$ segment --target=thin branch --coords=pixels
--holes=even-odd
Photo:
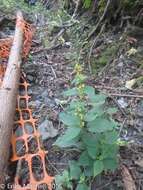
[[[97,24],[93,30],[91,32],[88,37],[88,40],[92,37],[101,23],[104,19],[108,10],[108,8],[111,2],[111,0],[108,0],[105,8],[103,14],[99,20]]]
[[[98,34],[95,38],[91,47],[90,50],[88,58],[88,62],[89,68],[90,73],[92,73],[91,63],[90,59],[91,61],[91,57],[93,50],[93,49],[96,45],[98,41],[98,40],[103,32],[105,28],[106,23],[104,23],[101,28],[100,32]]]
[[[76,16],[82,1],[83,0],[78,0],[76,4],[76,6],[74,12],[72,16],[72,18],[75,18]]]

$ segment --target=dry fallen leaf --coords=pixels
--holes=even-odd
[[[136,190],[135,182],[134,181],[128,169],[125,165],[122,165],[121,170],[122,179],[124,183],[124,186],[126,190]]]
[[[143,159],[142,158],[140,159],[135,161],[135,164],[139,165],[137,166],[143,167]]]
[[[133,80],[126,81],[125,87],[128,89],[132,90],[132,88],[135,84],[137,80],[138,79],[131,79]]]
[[[137,53],[137,49],[133,48],[132,48],[128,51],[127,52],[128,57],[129,56],[134,55]]]

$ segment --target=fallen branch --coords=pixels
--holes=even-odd
[[[143,95],[133,94],[125,94],[111,93],[106,93],[110,96],[123,97],[136,98],[143,98]]]
[[[19,10],[17,13],[17,21],[16,26],[14,39],[10,54],[6,71],[1,88],[0,89],[0,106],[1,110],[0,115],[0,184],[4,184],[4,177],[8,159],[9,155],[10,140],[11,138],[13,123],[16,105],[16,100],[18,87],[20,76],[21,55],[23,42],[23,32],[22,21],[23,19],[22,14]],[[0,185],[0,189],[2,188]]]
[[[106,93],[107,95],[113,97],[111,96],[122,97],[137,98],[143,98],[143,95],[139,94],[132,94],[118,93],[113,93],[106,91],[109,90],[119,90],[117,91],[122,90],[120,91],[124,90],[124,91],[127,89],[120,88],[116,88],[112,87],[104,86],[95,85],[95,87],[94,85],[95,89],[97,89],[103,93]]]

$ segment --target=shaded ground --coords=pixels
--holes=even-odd
[[[116,56],[96,76],[92,75],[91,79],[89,79],[89,83],[96,86],[98,90],[111,94],[109,99],[109,103],[117,107],[119,112],[115,115],[115,119],[121,123],[120,134],[122,139],[130,143],[127,146],[121,149],[121,163],[126,165],[134,179],[138,189],[142,189],[143,178],[142,174],[143,170],[143,165],[142,158],[143,160],[142,146],[143,142],[142,137],[143,117],[142,100],[142,92],[138,92],[139,88],[132,90],[128,90],[125,86],[126,81],[130,80],[135,77],[139,77],[141,74],[141,69],[140,71],[141,64],[140,60],[143,54],[139,52],[135,55],[129,57],[126,53],[131,47],[127,39],[120,47]],[[31,84],[32,96],[32,100],[31,104],[36,108],[34,114],[39,117],[39,124],[48,119],[51,121],[53,126],[59,130],[59,135],[62,128],[58,122],[58,114],[62,109],[59,103],[62,99],[61,92],[69,86],[72,75],[72,65],[65,57],[66,53],[70,52],[70,48],[66,47],[61,47],[54,50],[39,53],[38,55],[33,53],[32,62],[24,66],[24,68],[27,74],[27,78]],[[58,150],[56,150],[51,146],[55,139],[56,138],[50,138],[44,141],[45,148],[49,150],[48,159],[48,164],[50,167],[50,173],[55,174],[61,171],[68,164],[68,159],[74,157]],[[109,189],[124,189],[122,181],[121,170],[119,170],[112,175],[105,176],[97,180],[93,188],[106,190]],[[121,35],[114,35],[110,34],[110,39],[104,37],[104,43],[110,46],[111,40],[116,43],[120,39]],[[140,43],[136,42],[135,46],[138,50],[142,48],[141,40]]]

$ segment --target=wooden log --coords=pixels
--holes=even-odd
[[[22,21],[23,19],[22,14],[19,10],[17,13],[17,21],[16,25],[14,38],[12,47],[11,49],[7,67],[6,71],[2,85],[0,89],[0,190],[2,189],[2,185],[4,182],[4,178],[7,164],[9,156],[10,141],[11,139],[12,129],[14,121],[14,118],[16,106],[16,101],[18,86],[20,78],[20,73],[21,57],[23,41],[23,32]]]

